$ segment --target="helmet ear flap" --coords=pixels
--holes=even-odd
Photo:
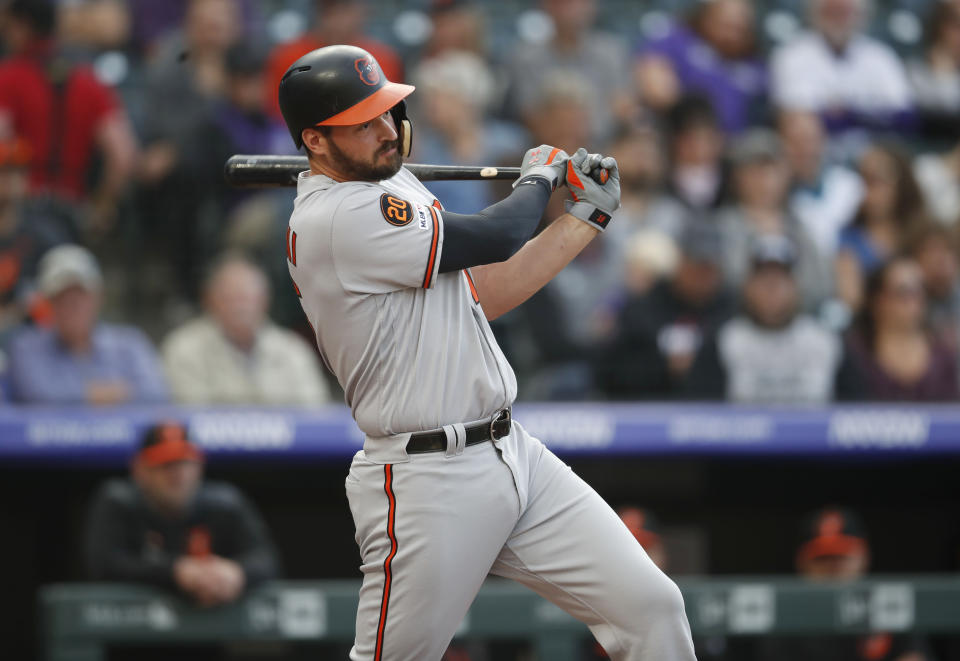
[[[405,118],[406,119],[401,120],[400,131],[400,152],[402,157],[406,158],[410,156],[412,145],[412,124],[410,120]]]
[[[409,157],[412,146],[412,123],[407,116],[406,109],[406,103],[402,100],[390,109],[391,114],[398,132],[399,142],[399,150],[403,158]]]

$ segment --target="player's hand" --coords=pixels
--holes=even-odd
[[[563,182],[566,163],[569,157],[563,150],[547,145],[542,145],[527,151],[522,160],[520,176],[513,184],[514,188],[525,180],[535,176],[545,179],[553,192],[559,184]]]
[[[599,154],[588,154],[585,148],[581,148],[567,161],[566,174],[566,184],[574,200],[567,212],[602,231],[606,228],[614,211],[619,208],[621,191],[619,170],[615,159],[609,156],[605,157]]]

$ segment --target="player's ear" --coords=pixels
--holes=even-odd
[[[326,142],[324,135],[319,130],[312,128],[306,128],[301,133],[301,138],[307,152],[319,156],[323,156],[327,155]]]

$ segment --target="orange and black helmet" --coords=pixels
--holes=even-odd
[[[302,130],[319,126],[340,126],[360,124],[371,120],[389,110],[392,114],[399,134],[401,155],[409,155],[412,128],[407,116],[404,98],[414,91],[414,86],[388,81],[373,55],[360,48],[346,45],[335,45],[313,50],[295,61],[287,70],[281,80],[278,93],[281,112],[297,147],[302,147]]]

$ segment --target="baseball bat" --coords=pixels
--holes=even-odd
[[[297,155],[280,156],[275,155],[233,155],[225,162],[224,175],[227,182],[236,187],[272,187],[295,186],[298,174],[302,171],[309,169],[307,157]],[[492,167],[421,164],[408,163],[404,166],[422,181],[451,180],[515,180],[520,174],[520,167]]]

